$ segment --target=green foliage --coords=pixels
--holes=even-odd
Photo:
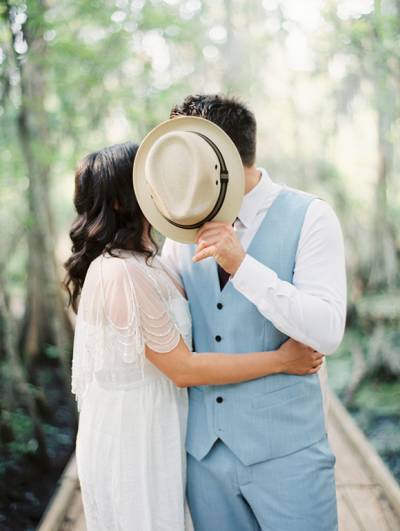
[[[36,0],[2,0],[0,6],[0,243],[10,307],[21,332],[30,263],[26,236],[38,221],[29,211],[30,187],[28,171],[17,130],[23,101],[36,127],[32,145],[36,165],[49,170],[46,176],[57,243],[57,254],[60,264],[69,253],[68,231],[73,215],[73,173],[78,160],[87,153],[108,144],[129,140],[139,142],[152,126],[168,118],[171,107],[189,93],[225,91],[238,94],[254,109],[258,122],[258,163],[266,166],[275,180],[309,190],[333,204],[343,225],[347,251],[350,308],[349,330],[338,353],[328,360],[331,385],[344,397],[352,382],[355,366],[354,350],[357,345],[365,359],[367,368],[364,382],[354,394],[353,403],[362,427],[380,444],[397,449],[396,428],[387,427],[388,439],[379,438],[376,418],[398,419],[395,402],[399,400],[398,370],[400,355],[399,321],[400,197],[400,158],[396,148],[400,141],[400,18],[399,3],[394,0],[376,0],[370,9],[342,12],[347,2],[324,1],[322,12],[305,2],[299,10],[296,2],[285,0],[274,2],[191,0],[87,0],[43,2]],[[1,417],[12,429],[13,439],[6,448],[13,458],[33,455],[36,450],[30,417],[19,407]],[[27,64],[43,73],[44,87],[40,101],[22,95],[18,65]],[[44,423],[45,438],[51,455],[71,441],[71,432]],[[53,366],[60,358],[60,350],[45,337],[43,341],[43,359]],[[53,388],[55,376],[49,370],[37,386]],[[9,369],[0,356],[0,386],[4,386]],[[41,54],[31,43],[36,37],[43,37]],[[15,17],[12,32],[8,20],[10,9]],[[384,341],[377,344],[377,332],[383,331]]]
[[[45,349],[45,352],[46,356],[50,359],[58,359],[60,354],[56,346],[54,345],[47,345]]]
[[[332,356],[327,357],[327,364],[329,375],[329,381],[333,390],[340,395],[347,389],[350,383],[352,367],[353,366],[352,353],[352,339],[348,333],[344,339],[338,351]]]
[[[364,297],[357,302],[356,307],[361,319],[373,321],[385,321],[394,323],[396,326],[400,321],[400,291],[394,291],[390,293],[378,293]]]
[[[37,442],[34,436],[32,422],[29,416],[21,409],[17,409],[17,410],[10,412],[8,418],[11,429],[14,436],[14,440],[10,442],[7,446],[8,451],[13,455],[17,455],[34,454],[37,449]]]
[[[365,380],[360,388],[354,401],[353,406],[363,410],[367,413],[381,416],[400,415],[400,382],[396,381],[385,382],[375,378]]]

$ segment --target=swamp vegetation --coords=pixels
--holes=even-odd
[[[329,201],[338,213],[345,234],[348,270],[349,304],[347,334],[340,350],[329,361],[330,382],[400,482],[400,152],[400,51],[400,0],[259,0],[75,0],[0,0],[0,501],[0,528],[6,531],[34,529],[73,448],[77,412],[70,393],[71,319],[61,287],[62,265],[69,252],[68,229],[72,219],[73,168],[81,156],[104,145],[130,140],[138,142],[151,127],[168,117],[170,108],[189,93],[224,92],[238,95],[254,109],[258,122],[258,160],[275,180],[310,191]]]

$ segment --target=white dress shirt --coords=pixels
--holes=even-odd
[[[335,351],[343,338],[346,314],[346,281],[343,237],[339,221],[332,208],[324,200],[316,199],[308,207],[301,232],[296,257],[295,268],[292,283],[281,280],[274,271],[264,264],[247,254],[236,273],[230,280],[235,288],[256,306],[260,313],[278,329],[290,337],[328,355]],[[265,170],[261,168],[261,178],[257,185],[245,195],[234,228],[245,251],[247,250],[269,208],[284,186],[273,182]],[[162,259],[180,277],[180,255],[179,250],[183,244],[167,240],[162,251]],[[320,373],[322,392],[326,403],[326,370],[325,363]]]
[[[332,208],[325,202],[316,198],[310,205],[306,213],[298,245],[295,268],[292,283],[280,280],[275,272],[249,255],[247,255],[231,281],[236,289],[257,306],[258,310],[280,330],[289,336],[325,354],[331,354],[337,349],[343,337],[346,313],[346,281],[343,237],[339,222]],[[262,168],[262,176],[259,182],[244,198],[235,228],[245,251],[248,247],[269,208],[283,187],[274,183]]]
[[[236,273],[230,280],[238,291],[255,304],[261,314],[285,334],[325,354],[332,354],[340,344],[344,332],[346,312],[346,281],[343,237],[339,222],[332,208],[325,202],[316,198],[310,205],[306,213],[298,245],[294,274],[292,283],[280,280],[275,272],[249,255],[246,256]],[[257,185],[245,195],[234,228],[246,252],[267,211],[283,187],[272,181],[264,169],[260,169],[262,176]],[[162,252],[163,261],[180,277],[180,267],[179,248],[183,245],[167,239]]]

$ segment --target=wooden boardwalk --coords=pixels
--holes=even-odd
[[[337,399],[332,395],[328,431],[331,444],[337,458],[336,472],[339,521],[339,531],[400,531],[400,488]],[[78,483],[76,473],[75,463],[71,462],[69,468],[64,475],[58,494],[50,505],[48,511],[37,531],[86,531]]]

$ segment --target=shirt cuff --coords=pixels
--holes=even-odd
[[[260,287],[262,284],[263,289],[272,289],[276,287],[278,276],[274,271],[251,256],[247,254],[246,255],[231,281],[236,289],[252,301],[256,301],[261,294],[260,291]]]

